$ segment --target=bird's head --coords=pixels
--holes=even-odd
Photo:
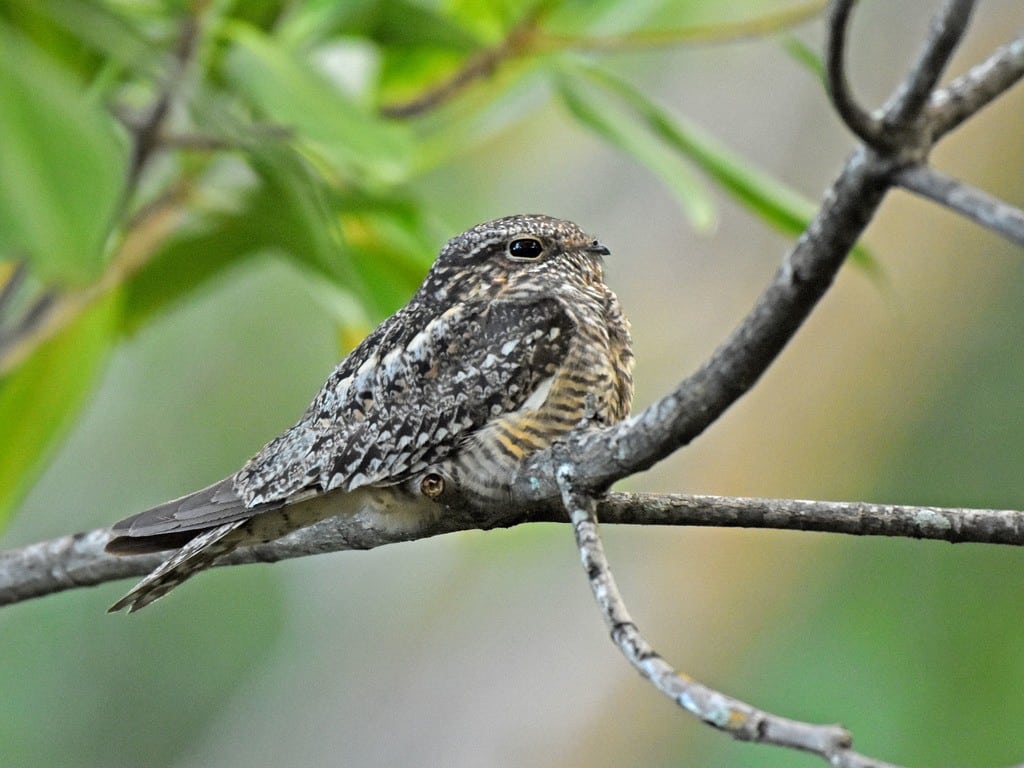
[[[505,217],[477,225],[448,241],[426,278],[422,289],[451,301],[527,295],[537,291],[556,292],[603,284],[602,257],[610,253],[607,248],[572,222],[538,214]]]

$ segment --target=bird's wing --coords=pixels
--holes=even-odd
[[[125,554],[179,547],[199,530],[222,526],[331,490],[398,483],[443,459],[466,437],[497,416],[518,409],[563,360],[576,326],[558,301],[550,298],[528,301],[464,302],[433,318],[416,322],[416,314],[403,310],[377,329],[338,366],[299,422],[264,447],[233,476],[201,490],[117,522],[108,551]]]
[[[249,504],[276,502],[312,487],[322,491],[401,482],[446,457],[465,437],[499,415],[518,409],[544,379],[551,377],[565,356],[576,326],[558,300],[547,298],[530,301],[499,301],[462,303],[363,355],[351,364],[339,366],[299,423],[266,446],[235,475],[235,488]]]
[[[113,536],[106,546],[106,552],[122,555],[131,555],[162,551],[179,547],[195,537],[197,531],[250,518],[256,514],[283,506],[283,501],[249,508],[233,489],[233,478],[229,477],[212,485],[179,498],[166,502],[120,521],[111,528]]]

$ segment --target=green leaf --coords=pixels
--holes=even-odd
[[[275,31],[275,36],[287,42],[290,47],[299,48],[338,38],[360,38],[385,47],[420,47],[468,52],[481,46],[483,42],[448,14],[436,11],[425,4],[403,0],[308,0],[295,6]]]
[[[425,47],[451,50],[466,53],[480,47],[480,40],[447,17],[421,5],[403,0],[381,0],[373,5],[371,13],[365,15],[357,29],[354,24],[349,29],[384,46],[411,47]]]
[[[390,315],[407,301],[419,285],[430,265],[438,244],[427,234],[417,205],[384,198],[354,198],[346,201],[340,212],[353,261],[363,289],[360,293],[369,315],[378,320]]]
[[[479,2],[479,0],[445,0],[444,4],[446,11],[464,27],[471,30],[480,39],[490,44],[496,43],[504,37],[510,27],[523,17],[532,5],[536,5],[536,0],[502,0],[502,2]]]
[[[317,197],[318,184],[301,160],[291,150],[269,144],[255,149],[251,164],[260,176],[250,188],[239,192],[231,210],[208,214],[191,229],[185,230],[164,244],[145,265],[124,286],[123,329],[132,333],[152,317],[192,293],[225,270],[256,254],[275,252],[336,282],[351,282],[354,274],[344,260],[345,253],[335,236],[327,204]]]
[[[446,50],[415,48],[390,48],[383,51],[381,56],[377,98],[382,104],[391,105],[415,99],[425,93],[433,90],[451,78],[467,59],[466,55]]]
[[[225,59],[224,68],[227,79],[271,120],[294,130],[297,139],[309,143],[343,175],[368,182],[392,184],[407,178],[412,160],[412,140],[406,129],[378,118],[318,72],[305,60],[254,28],[238,23],[225,25],[224,32],[233,44]]]
[[[44,16],[55,26],[93,51],[132,71],[141,70],[151,74],[157,72],[157,63],[152,42],[147,39],[121,15],[117,14],[100,2],[84,0],[12,0],[15,4]],[[127,13],[133,9],[126,8]]]
[[[631,156],[657,175],[674,195],[683,211],[697,231],[708,231],[714,227],[716,216],[714,206],[700,179],[681,162],[677,154],[651,133],[650,127],[637,119],[636,115],[623,110],[609,98],[606,89],[596,89],[593,84],[573,75],[573,67],[566,66],[556,81],[558,91],[567,108],[579,122],[613,145]]]
[[[117,140],[110,117],[99,104],[87,100],[81,86],[30,43],[0,23],[0,180],[0,256],[26,256],[38,277],[46,282],[83,283],[98,276],[103,266],[105,242],[117,208],[125,164],[125,154]]]
[[[824,63],[819,52],[809,46],[792,33],[784,36],[781,41],[784,50],[797,62],[824,84],[826,76]]]
[[[42,346],[12,373],[0,380],[0,444],[6,447],[0,454],[0,528],[4,527],[18,504],[82,408],[104,364],[110,348],[119,307],[119,297],[112,292],[89,307],[71,324]]]
[[[632,107],[636,113],[661,139],[681,153],[706,173],[738,202],[746,207],[771,226],[788,235],[797,235],[803,232],[817,210],[817,204],[756,166],[749,160],[734,153],[696,125],[663,109],[631,85],[608,72],[592,66],[586,66],[586,75],[607,88]],[[851,252],[852,257],[866,267],[873,268],[876,261],[864,246],[857,244]]]

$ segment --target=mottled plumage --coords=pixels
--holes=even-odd
[[[523,459],[583,422],[607,425],[627,415],[632,392],[632,353],[628,327],[613,293],[604,285],[601,259],[608,249],[569,222],[538,215],[508,217],[476,226],[448,242],[410,303],[384,322],[338,365],[299,422],[269,443],[232,476],[209,487],[116,523],[108,551],[124,554],[180,548],[110,610],[142,608],[238,545],[266,542],[331,515],[365,513],[384,515],[396,524],[415,525],[441,510],[421,489],[421,480],[432,473],[454,484],[481,506],[501,500]]]

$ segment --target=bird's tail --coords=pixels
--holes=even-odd
[[[169,558],[132,588],[128,593],[109,608],[107,612],[116,612],[127,608],[129,613],[137,611],[163,596],[197,572],[211,566],[215,560],[233,551],[239,544],[239,538],[229,536],[248,520],[244,518],[224,524],[201,533],[172,554]]]

